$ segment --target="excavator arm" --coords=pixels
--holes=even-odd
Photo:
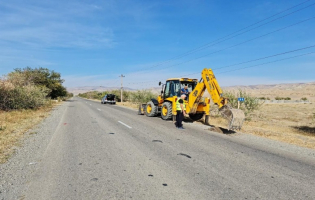
[[[213,73],[211,69],[205,69],[207,68],[203,69],[202,73],[201,73],[204,84],[206,87],[206,88],[211,96],[213,102],[219,106],[219,109],[223,107],[223,106],[227,104],[227,99],[223,98],[222,93],[223,93]]]
[[[195,113],[197,108],[206,89],[207,89],[214,103],[218,105],[219,107],[220,108],[227,104],[227,99],[223,98],[221,89],[211,69],[208,69],[204,68],[201,74],[202,77],[192,92],[190,93],[188,102],[191,109],[190,113]]]
[[[244,112],[242,110],[236,109],[232,109],[228,104],[228,99],[223,97],[223,93],[211,69],[208,69],[204,68],[201,74],[202,78],[201,79],[198,83],[195,88],[190,94],[188,103],[191,108],[190,113],[195,113],[202,97],[206,89],[209,93],[214,103],[218,105],[220,114],[228,121],[228,129],[231,130],[239,129],[240,130],[245,118]],[[206,116],[206,119],[210,117]]]

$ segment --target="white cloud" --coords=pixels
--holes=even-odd
[[[110,27],[93,24],[92,25],[84,20],[84,16],[102,8],[96,5],[90,5],[75,3],[66,3],[63,5],[44,5],[21,3],[23,5],[17,5],[13,3],[1,3],[0,8],[4,7],[3,11],[0,15],[1,19],[0,26],[0,42],[8,42],[28,45],[32,45],[48,47],[79,47],[83,48],[99,46],[104,47],[111,47],[115,44],[113,43],[114,35],[113,31]]]

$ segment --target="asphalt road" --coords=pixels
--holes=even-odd
[[[135,110],[123,108],[115,105],[107,105],[74,97],[72,101],[65,103],[60,119],[44,152],[33,173],[31,180],[24,184],[24,191],[21,199],[110,199],[177,199],[181,200],[192,199],[315,199],[315,158],[302,156],[281,149],[275,148],[268,144],[261,144],[247,140],[237,134],[227,135],[210,132],[204,125],[185,123],[185,130],[178,130],[171,121],[137,115]]]

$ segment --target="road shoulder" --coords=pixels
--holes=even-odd
[[[28,131],[28,135],[18,148],[16,150],[13,156],[5,163],[0,165],[0,199],[24,199],[21,195],[25,189],[25,187],[32,179],[33,174],[37,169],[38,164],[41,160],[50,141],[53,136],[56,129],[61,122],[62,117],[66,112],[70,102],[66,102],[61,105],[54,108],[50,116],[45,119],[36,127],[32,130]],[[36,134],[29,134],[33,132],[36,132]]]

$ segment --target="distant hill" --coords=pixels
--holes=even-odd
[[[310,100],[315,100],[315,82],[312,82],[308,83],[294,83],[282,84],[260,85],[238,86],[225,87],[221,88],[225,91],[236,91],[240,89],[245,91],[257,97],[268,97],[271,99],[273,99],[278,96],[279,97],[289,97],[293,100],[298,100],[302,98],[303,97],[305,97]]]

